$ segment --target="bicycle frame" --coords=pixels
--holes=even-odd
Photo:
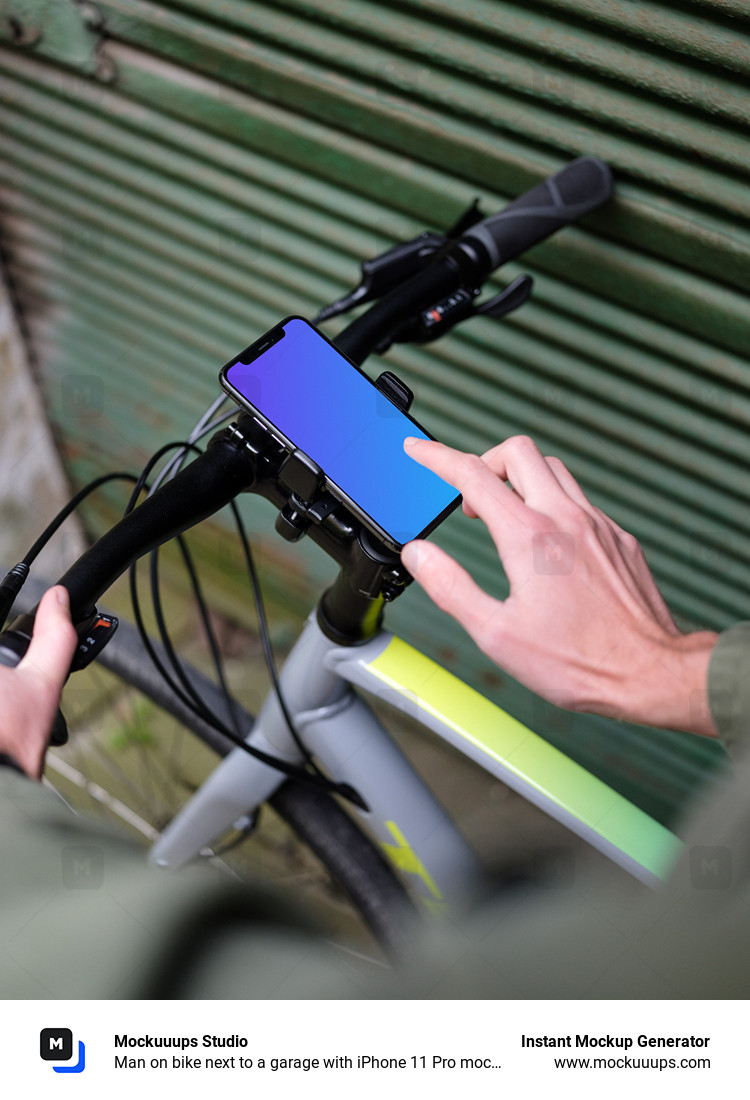
[[[74,622],[83,624],[94,612],[94,603],[130,563],[248,490],[267,497],[281,513],[283,534],[293,540],[306,533],[339,565],[339,577],[323,597],[284,666],[280,685],[296,731],[331,778],[355,789],[368,808],[355,811],[428,905],[435,907],[466,897],[482,879],[478,862],[458,830],[354,688],[363,688],[406,712],[645,882],[659,881],[675,858],[679,843],[670,832],[509,715],[382,628],[383,604],[399,595],[411,580],[398,557],[337,509],[315,510],[321,471],[295,453],[282,455],[261,425],[246,413],[201,456],[107,533],[61,579],[70,592]],[[499,213],[450,238],[415,274],[399,282],[337,337],[335,344],[359,366],[374,348],[384,347],[425,310],[461,289],[476,293],[492,270],[568,223],[598,207],[612,193],[609,169],[594,158],[580,158]],[[154,862],[168,867],[183,863],[268,799],[284,779],[282,772],[238,748],[229,754],[164,833],[151,854]],[[270,757],[300,766],[304,759],[274,694],[268,698],[246,740]],[[17,619],[0,649],[13,664],[29,641],[33,615]]]
[[[310,750],[332,778],[352,785],[366,801],[368,812],[357,811],[363,823],[408,881],[413,893],[433,910],[465,900],[482,884],[482,872],[467,842],[353,686],[365,689],[414,718],[644,882],[653,885],[668,871],[680,848],[677,838],[653,819],[488,700],[397,637],[383,630],[361,646],[339,646],[327,638],[312,615],[282,670],[281,688],[297,729]],[[150,855],[154,863],[167,867],[184,863],[224,834],[237,820],[253,812],[274,793],[284,776],[236,748],[219,766],[167,828]],[[274,695],[269,696],[247,740],[249,744],[296,764],[302,760]]]

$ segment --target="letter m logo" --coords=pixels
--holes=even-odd
[[[696,845],[691,848],[689,855],[690,875],[692,887],[698,889],[728,889],[732,882],[732,870],[731,853],[728,847],[722,846]]]
[[[40,1037],[40,1057],[47,1061],[67,1061],[72,1057],[73,1049],[73,1039],[72,1030],[65,1028],[46,1028],[41,1030]]]

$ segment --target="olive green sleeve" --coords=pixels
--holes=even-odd
[[[723,632],[713,650],[709,666],[708,683],[709,706],[721,738],[730,753],[734,754],[742,750],[750,739],[750,622],[741,622]]]
[[[260,881],[245,887],[203,866],[171,874],[146,866],[145,852],[124,837],[74,814],[53,792],[5,767],[0,768],[0,999],[57,999],[308,998],[357,996],[359,987],[348,957],[333,950],[280,895]]]

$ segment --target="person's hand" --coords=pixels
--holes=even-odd
[[[49,735],[77,642],[76,632],[70,620],[68,592],[63,586],[56,586],[48,591],[41,601],[36,616],[32,640],[25,656],[15,668],[0,667],[0,751],[10,756],[34,779],[40,779]]]
[[[638,542],[590,502],[560,459],[543,456],[530,438],[512,437],[479,458],[428,440],[406,441],[406,452],[462,492],[466,514],[483,519],[491,533],[511,587],[506,600],[492,599],[452,558],[432,542],[412,541],[401,550],[404,565],[439,607],[457,619],[486,654],[533,691],[567,709],[592,712],[646,724],[717,736],[706,700],[708,661],[718,635],[707,631],[683,636],[676,626],[650,572]]]

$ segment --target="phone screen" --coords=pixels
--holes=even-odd
[[[289,318],[225,367],[221,376],[234,396],[246,403],[296,448],[301,450],[322,469],[330,486],[355,507],[363,521],[397,547],[435,527],[461,500],[454,487],[408,457],[402,446],[407,435],[431,439],[412,418],[400,411],[369,379],[312,326],[301,318]]]

